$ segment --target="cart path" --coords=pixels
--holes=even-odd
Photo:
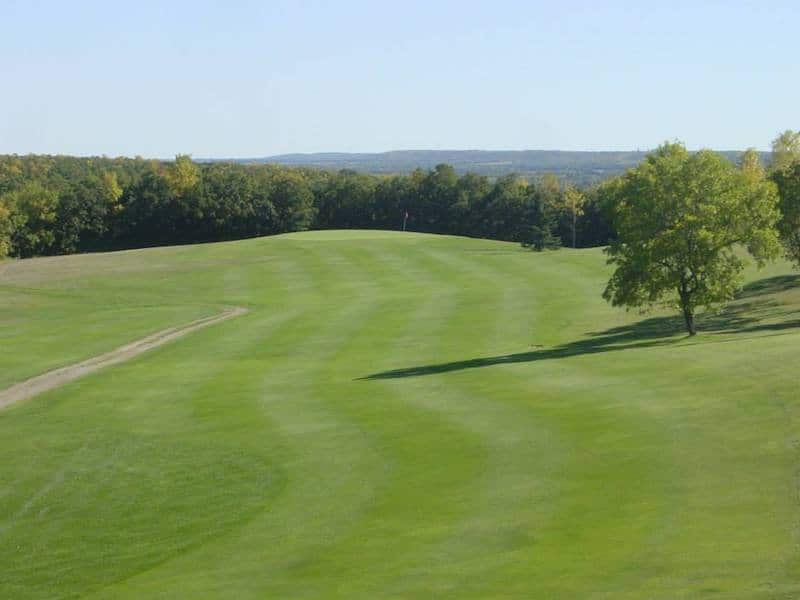
[[[72,365],[65,366],[33,377],[0,391],[0,410],[18,402],[29,399],[44,392],[101,369],[126,361],[147,351],[182,337],[192,332],[245,313],[248,309],[241,307],[228,307],[218,314],[196,320],[185,325],[162,330],[108,352]]]

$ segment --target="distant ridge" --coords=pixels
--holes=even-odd
[[[351,153],[331,152],[286,154],[257,158],[231,159],[241,163],[270,163],[290,166],[318,168],[331,170],[350,169],[361,172],[384,174],[412,172],[416,168],[430,169],[441,163],[452,165],[459,173],[472,172],[493,177],[514,173],[533,178],[540,176],[545,173],[553,173],[568,180],[582,184],[593,183],[622,172],[641,161],[648,151],[569,151],[547,150],[496,151],[478,150],[400,150],[377,153]],[[730,160],[736,161],[741,153],[737,151],[719,151]],[[769,159],[769,153],[761,153],[764,163]]]

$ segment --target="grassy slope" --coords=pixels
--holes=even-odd
[[[506,243],[378,232],[319,232],[221,244],[26,261],[0,264],[0,386],[113,347],[148,332],[213,313],[224,305],[247,305],[251,312],[0,413],[0,597],[268,597],[485,596],[651,598],[794,598],[799,594],[798,513],[798,281],[784,263],[755,274],[742,299],[725,314],[705,318],[706,332],[691,341],[673,333],[674,319],[629,315],[608,307],[599,297],[607,272],[599,250],[530,254]]]

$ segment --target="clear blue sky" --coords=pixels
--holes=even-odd
[[[485,1],[234,1],[40,2],[33,0],[0,0],[0,152],[171,156],[182,151],[198,157],[239,157],[314,151],[380,151],[392,149],[648,149],[667,139],[681,139],[691,148],[741,149],[752,145],[764,149],[780,130],[800,127],[800,1],[587,2]]]

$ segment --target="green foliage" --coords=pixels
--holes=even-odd
[[[777,193],[773,184],[765,179],[762,171],[750,168],[739,169],[709,150],[691,154],[680,144],[674,143],[661,146],[637,167],[604,186],[603,193],[612,208],[614,224],[619,237],[608,249],[609,260],[616,268],[603,295],[616,306],[645,307],[659,303],[681,309],[688,333],[695,334],[694,315],[698,308],[716,306],[731,299],[740,285],[744,260],[736,250],[742,245],[760,263],[775,256],[780,251],[774,223],[778,220]]]
[[[123,194],[123,190],[118,180],[117,174],[112,171],[104,171],[101,176],[100,181],[100,185],[102,197],[109,210],[113,212],[118,212],[121,208],[119,201]]]
[[[6,194],[3,203],[10,208],[11,218],[11,248],[14,255],[21,257],[28,257],[43,254],[47,254],[52,251],[56,236],[54,226],[56,222],[58,204],[56,192],[45,187],[38,181],[29,181],[16,190]]]
[[[57,218],[53,226],[55,237],[55,249],[57,253],[71,253],[77,251],[81,245],[85,248],[101,240],[108,230],[112,217],[121,210],[118,201],[122,194],[122,190],[119,185],[114,174],[106,172],[99,176],[91,175],[65,188],[59,196],[57,207]]]
[[[586,198],[583,192],[572,185],[567,185],[563,190],[557,207],[567,222],[570,233],[573,248],[577,247],[577,240],[578,218],[583,215]]]
[[[515,175],[507,175],[498,179],[484,200],[485,204],[482,213],[482,234],[486,237],[498,239],[505,233],[509,233],[512,239],[517,238],[527,228],[523,216],[528,209],[528,204],[531,197],[531,191],[530,184],[524,179]]]
[[[315,214],[314,196],[307,180],[301,173],[294,171],[277,170],[273,174],[270,181],[272,188],[271,196],[277,208],[277,222],[279,230],[287,232],[305,230],[311,227]]]
[[[440,224],[449,223],[449,215],[451,208],[457,201],[457,190],[458,178],[453,167],[445,164],[439,164],[427,173],[418,169],[412,176],[412,180],[416,185],[414,200],[409,206],[410,211],[416,214],[415,230],[425,232],[436,232]]]
[[[800,131],[785,130],[772,141],[772,155],[769,169],[773,172],[778,172],[790,169],[795,164],[800,160]]]
[[[11,212],[4,200],[0,196],[0,260],[8,256],[11,246],[11,233],[12,229]]]
[[[800,131],[785,130],[772,142],[772,160],[770,164],[770,177],[776,184],[779,191],[781,216],[778,227],[787,256],[800,267]]]
[[[338,227],[347,228],[364,228],[369,227],[374,217],[374,205],[375,189],[378,183],[377,178],[347,170],[342,170],[337,174],[333,174],[325,179],[318,187],[315,196],[317,211],[315,218],[317,223],[336,223]]]
[[[781,217],[778,226],[787,255],[800,266],[800,162],[796,162],[792,166],[773,173],[771,177],[779,188]]]
[[[561,240],[552,233],[552,228],[545,225],[534,225],[520,235],[521,245],[532,250],[541,251],[548,249],[555,249],[561,246]]]
[[[584,197],[581,213],[578,218],[576,239],[581,247],[592,247],[606,245],[615,239],[616,235],[611,220],[611,211],[609,206],[605,203],[599,186],[582,190]]]
[[[200,178],[199,169],[194,163],[189,155],[177,155],[173,164],[169,165],[165,171],[164,177],[165,177],[169,191],[175,196],[180,197],[185,195],[193,189],[198,183]]]
[[[490,193],[491,185],[487,177],[473,173],[467,173],[458,179],[454,195],[454,201],[450,209],[450,220],[454,233],[468,235],[478,230],[482,201]]]

